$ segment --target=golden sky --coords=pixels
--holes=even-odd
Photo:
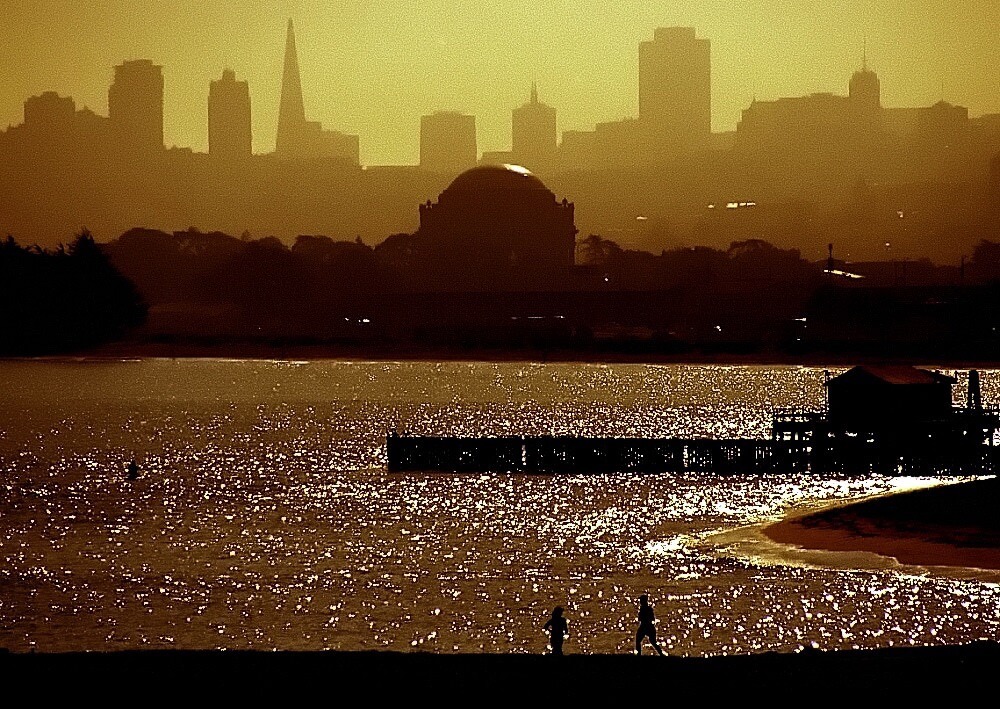
[[[148,58],[164,66],[166,145],[207,148],[207,84],[229,66],[251,85],[255,152],[268,152],[274,147],[285,25],[290,16],[295,22],[307,115],[327,127],[361,135],[361,160],[368,164],[416,164],[420,115],[444,108],[476,114],[480,150],[509,149],[511,109],[526,100],[531,82],[537,79],[542,100],[558,108],[559,130],[592,128],[596,122],[636,115],[638,42],[651,38],[655,26],[692,26],[712,41],[714,130],[731,130],[753,97],[767,99],[823,91],[845,93],[851,72],[859,66],[866,37],[870,65],[881,75],[884,106],[926,106],[942,98],[969,107],[973,116],[1000,111],[1000,1],[996,0],[623,0],[615,4],[604,0],[393,0],[342,0],[335,2],[297,0],[0,0],[0,127],[21,122],[24,98],[52,89],[104,115],[113,66],[125,59]]]

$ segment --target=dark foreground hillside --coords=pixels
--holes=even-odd
[[[384,652],[356,653],[325,652],[153,651],[50,655],[0,655],[0,673],[9,692],[16,685],[38,698],[60,696],[106,700],[121,696],[132,704],[157,706],[179,700],[234,702],[308,702],[307,706],[385,706],[390,702],[412,706],[517,705],[604,706],[676,706],[679,700],[713,706],[722,701],[746,701],[757,707],[772,704],[827,705],[849,699],[953,699],[993,690],[993,678],[1000,656],[1000,644],[985,641],[964,646],[783,653],[706,658],[610,656],[440,655]]]

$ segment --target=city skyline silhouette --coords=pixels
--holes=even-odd
[[[895,107],[887,99],[886,82],[869,66],[866,44],[856,69],[842,78],[842,90],[750,102],[733,132],[711,132],[712,91],[715,81],[712,39],[693,27],[654,27],[644,35],[636,55],[638,112],[633,116],[596,124],[592,130],[557,130],[561,108],[541,99],[537,81],[507,113],[510,151],[482,151],[477,139],[479,116],[439,109],[419,119],[420,161],[408,166],[362,166],[360,146],[371,137],[348,134],[318,121],[308,104],[293,20],[285,28],[279,93],[261,97],[247,78],[228,68],[209,82],[199,110],[211,141],[208,153],[165,147],[165,115],[168,111],[166,67],[148,59],[129,59],[114,65],[107,118],[52,90],[25,99],[22,123],[0,132],[0,152],[11,169],[0,175],[0,193],[9,203],[0,227],[23,241],[53,244],[86,225],[101,240],[111,239],[136,226],[177,231],[188,227],[293,241],[304,233],[377,243],[417,228],[414,206],[435,198],[457,174],[478,164],[520,164],[539,174],[559,194],[576,204],[579,233],[609,238],[620,245],[653,252],[690,244],[723,248],[736,241],[756,238],[818,258],[834,233],[842,258],[873,260],[890,254],[895,259],[929,258],[947,265],[969,256],[979,241],[996,238],[995,199],[1000,192],[1000,114],[972,117],[968,108],[943,101],[920,107]],[[271,102],[282,107],[274,153],[254,152],[253,115]],[[76,174],[92,175],[91,182],[77,180]]]
[[[200,112],[206,84],[228,67],[250,84],[254,100],[254,151],[261,154],[274,150],[284,26],[289,16],[297,19],[305,99],[311,119],[342,132],[362,136],[361,162],[374,165],[417,163],[419,117],[437,110],[457,110],[476,116],[481,151],[509,150],[508,110],[522,102],[526,87],[537,80],[546,102],[559,108],[559,130],[591,130],[598,123],[637,114],[637,46],[655,26],[693,26],[713,43],[713,130],[731,131],[755,95],[759,100],[839,90],[841,74],[858,68],[864,44],[886,90],[886,106],[928,106],[940,99],[968,107],[972,116],[1000,111],[995,90],[998,67],[992,65],[986,28],[996,26],[997,10],[977,1],[960,16],[926,3],[874,7],[874,3],[850,2],[818,14],[799,8],[779,8],[762,0],[744,7],[746,30],[734,34],[731,10],[710,2],[697,11],[642,3],[628,10],[598,10],[585,4],[567,16],[544,8],[534,20],[502,3],[490,11],[474,4],[464,15],[443,8],[401,8],[391,16],[365,2],[340,3],[336,8],[301,8],[299,3],[278,3],[267,10],[205,8],[185,14],[181,8],[122,7],[122,3],[108,0],[95,9],[67,8],[43,2],[28,9],[12,8],[9,27],[19,29],[9,45],[15,71],[0,81],[0,125],[17,123],[20,100],[50,89],[75,98],[79,104],[104,114],[108,69],[126,59],[149,58],[166,69],[165,143],[205,151],[208,137]],[[81,39],[77,27],[93,27],[100,47],[69,53]],[[30,47],[40,41],[55,46],[53,56],[41,57]],[[132,31],[126,42],[116,30],[126,22]],[[38,35],[37,19],[44,19],[45,39]],[[781,28],[780,38],[767,29],[775,24]]]

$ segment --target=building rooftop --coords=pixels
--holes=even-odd
[[[846,379],[850,380],[862,375],[875,378],[892,385],[923,385],[944,383],[953,384],[957,381],[952,377],[936,372],[903,365],[866,365],[855,367],[827,382],[828,386],[834,382]]]
[[[507,165],[482,165],[468,170],[457,176],[446,191],[451,192],[513,190],[548,190],[543,182],[531,172],[524,167],[506,164]]]

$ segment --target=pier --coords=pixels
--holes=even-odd
[[[953,406],[951,396],[952,377],[926,370],[898,367],[858,367],[826,382],[828,400],[822,411],[774,411],[770,439],[629,438],[556,436],[462,437],[415,436],[390,432],[385,439],[389,472],[442,471],[460,473],[584,474],[708,472],[722,474],[788,473],[918,475],[970,475],[993,474],[1000,459],[1000,448],[996,444],[1000,412],[982,405],[977,371],[971,372],[966,406]]]
[[[585,438],[562,436],[483,438],[408,436],[390,433],[387,439],[388,470],[394,472],[441,471],[461,473],[584,474],[709,472],[719,474],[807,473],[915,475],[967,475],[992,474],[996,467],[999,449],[985,444],[965,446],[961,451],[942,449],[933,445],[915,447],[910,443],[892,447],[840,440],[817,441],[750,439],[653,439]]]

